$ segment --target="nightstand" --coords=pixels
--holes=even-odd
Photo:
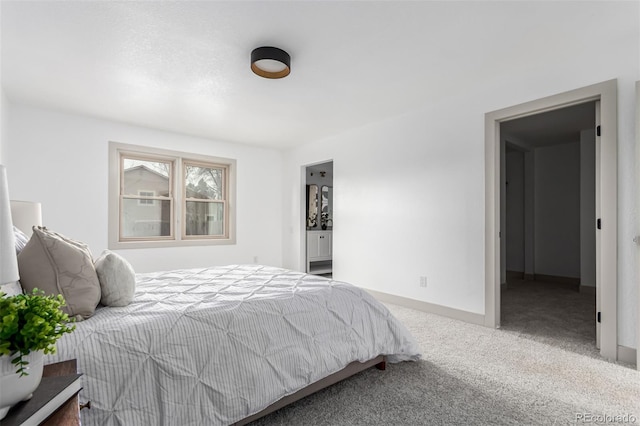
[[[74,359],[44,366],[42,381],[29,400],[18,404],[11,408],[7,415],[1,422],[2,426],[35,426],[39,425],[52,426],[80,426],[78,394],[81,389],[80,374],[77,373],[77,363]]]

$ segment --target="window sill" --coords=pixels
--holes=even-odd
[[[225,239],[214,239],[192,240],[174,240],[152,241],[138,241],[116,242],[109,242],[108,247],[110,250],[133,249],[161,248],[176,247],[203,246],[233,245],[236,244],[235,238],[227,238]]]

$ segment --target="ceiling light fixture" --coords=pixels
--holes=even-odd
[[[263,46],[265,47],[258,47],[251,52],[251,70],[257,75],[266,78],[273,79],[277,79],[285,77],[290,74],[290,55],[283,50],[275,47]]]

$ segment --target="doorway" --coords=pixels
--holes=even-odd
[[[501,327],[551,345],[585,354],[596,355],[599,347],[597,328],[593,320],[596,311],[596,154],[596,116],[600,101],[590,101],[580,104],[506,121],[500,123],[501,153],[501,240]]]
[[[596,233],[596,311],[593,316],[594,327],[600,327],[600,355],[613,361],[617,358],[617,157],[617,80],[604,82],[485,114],[485,326],[500,327],[500,290],[502,270],[506,260],[502,258],[502,243],[501,200],[503,196],[504,171],[501,166],[501,148],[502,144],[501,123],[595,101],[600,106],[596,114],[597,134],[595,143],[596,159],[596,210],[598,229]]]
[[[333,273],[333,225],[334,221],[333,168],[333,160],[322,163],[306,166],[305,173],[304,221],[305,243],[305,273],[331,278]]]

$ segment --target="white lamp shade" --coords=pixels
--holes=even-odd
[[[13,225],[22,231],[29,237],[32,235],[32,226],[41,226],[42,222],[41,203],[35,202],[11,200],[10,204],[11,206],[11,214],[13,221]]]
[[[15,244],[15,239],[11,215],[7,177],[5,167],[0,164],[0,285],[14,283],[19,280],[18,268]]]

